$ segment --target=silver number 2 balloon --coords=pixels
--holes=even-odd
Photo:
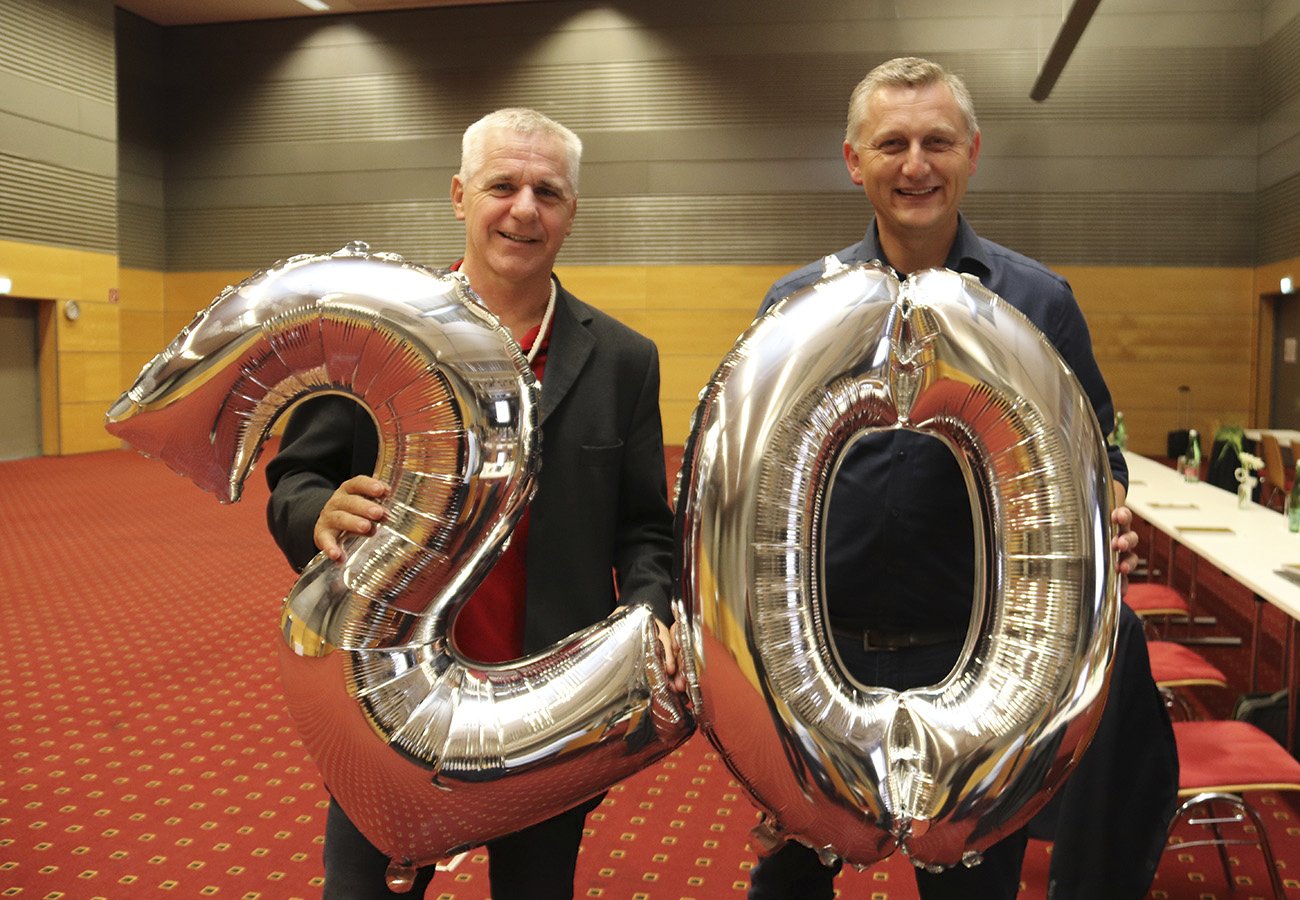
[[[452,619],[493,564],[532,494],[538,461],[537,384],[517,346],[456,275],[442,275],[353,243],[332,256],[295,256],[225,291],[153,361],[109,411],[107,428],[228,502],[236,499],[275,418],[297,400],[322,391],[351,395],[371,413],[382,444],[376,476],[392,486],[385,521],[375,534],[346,539],[343,565],[318,555],[282,606],[281,668],[288,706],[331,792],[367,838],[390,858],[389,886],[408,889],[414,867],[540,821],[600,792],[660,757],[690,735],[694,721],[666,677],[653,616],[645,606],[622,607],[602,622],[536,655],[502,665],[481,665],[462,657],[447,640]]]
[[[755,836],[770,846],[794,837],[830,858],[866,865],[902,848],[916,864],[934,868],[977,863],[980,852],[1027,821],[1064,779],[1094,732],[1105,694],[1118,621],[1110,538],[1110,474],[1101,433],[1086,396],[1056,351],[1024,317],[972,279],[939,269],[916,274],[903,284],[877,265],[837,270],[781,303],[754,324],[725,358],[701,398],[679,485],[677,524],[683,551],[678,612],[696,716],[730,768],[766,815]],[[857,436],[899,427],[931,435],[949,446],[966,476],[977,540],[974,614],[956,668],[939,684],[898,692],[853,682],[844,675],[827,635],[820,571],[825,502],[840,454]],[[880,562],[863,559],[863,579]]]

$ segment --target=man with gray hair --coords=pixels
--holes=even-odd
[[[542,649],[608,616],[617,603],[647,602],[657,614],[670,676],[676,665],[668,630],[672,541],[659,406],[659,364],[654,343],[571,295],[553,273],[554,261],[575,220],[581,142],[569,129],[530,109],[506,109],[491,113],[465,130],[460,170],[451,181],[452,210],[466,225],[464,258],[454,265],[520,345],[542,385],[539,416],[544,457],[534,497],[498,562],[453,623],[452,639],[463,656],[485,663],[504,662]],[[378,450],[377,434],[368,414],[346,398],[325,396],[303,403],[286,428],[280,452],[268,467],[270,529],[291,563],[300,569],[319,551],[341,560],[340,538],[345,534],[369,534],[382,519],[389,486],[373,477]],[[570,900],[576,863],[586,815],[600,802],[597,797],[567,812],[488,843],[490,893],[497,900]],[[325,897],[338,900],[424,895],[434,867],[421,869],[411,894],[393,895],[384,883],[388,859],[365,838],[331,797],[325,836]]]
[[[826,519],[823,568],[828,619],[838,655],[851,676],[863,684],[900,690],[941,682],[956,665],[972,616],[976,537],[964,478],[953,454],[937,439],[901,428],[864,436],[848,447],[835,477]],[[1033,260],[978,236],[958,210],[979,157],[981,139],[970,94],[960,78],[927,59],[897,58],[875,68],[854,88],[842,152],[852,182],[863,187],[875,217],[863,240],[834,254],[845,265],[881,261],[904,276],[929,268],[948,268],[974,277],[1028,317],[1056,347],[1084,387],[1105,434],[1113,427],[1113,405],[1094,356],[1086,323],[1067,281]],[[1125,606],[1109,695],[1096,738],[1061,794],[1060,808],[1048,816],[1055,840],[1049,897],[1070,898],[1141,898],[1152,880],[1176,797],[1177,761],[1169,717],[1152,679],[1141,624]],[[959,900],[1011,898],[1017,894],[1028,832],[1023,828],[984,851],[982,864],[934,873],[915,870],[921,898]],[[751,874],[750,900],[830,900],[836,868],[825,867],[810,848],[792,841],[758,863]],[[1118,448],[1110,448],[1115,490],[1113,547],[1121,575],[1131,570],[1137,541],[1124,500],[1128,471]],[[782,278],[769,290],[760,311],[822,277],[821,261]]]

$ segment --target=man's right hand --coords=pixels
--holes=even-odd
[[[359,475],[351,478],[337,488],[323,507],[313,530],[313,536],[316,547],[335,561],[341,561],[344,555],[338,541],[346,534],[367,535],[373,533],[375,527],[385,516],[385,509],[377,502],[388,495],[389,489],[386,484],[370,476]]]

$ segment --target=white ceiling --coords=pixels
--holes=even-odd
[[[445,6],[463,6],[507,2],[543,2],[543,0],[323,0],[329,7],[328,12],[315,12],[295,0],[116,0],[117,6],[161,26],[204,24],[253,20],[317,16],[335,14],[372,12]]]

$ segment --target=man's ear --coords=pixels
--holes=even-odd
[[[464,194],[464,187],[458,174],[452,176],[450,191],[450,195],[455,215],[458,220],[464,220],[465,216],[463,200]]]
[[[854,184],[863,185],[864,181],[861,171],[861,165],[859,155],[853,146],[849,141],[845,141],[843,145],[843,155],[850,177]]]
[[[981,133],[977,130],[974,136],[970,143],[970,160],[969,175],[973,175],[976,171],[977,163],[981,145]]]

